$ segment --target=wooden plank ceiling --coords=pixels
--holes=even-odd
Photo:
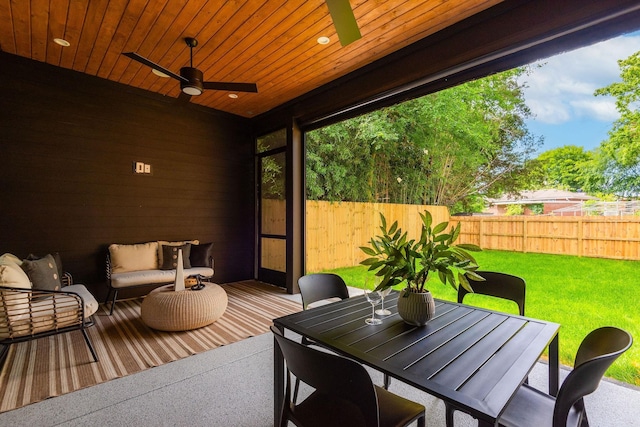
[[[0,49],[5,52],[122,83],[176,98],[180,94],[179,82],[173,79],[158,77],[149,68],[123,56],[123,52],[133,51],[176,73],[189,63],[189,52],[183,37],[196,37],[199,43],[194,50],[194,66],[202,71],[206,81],[252,82],[257,84],[259,93],[238,93],[237,99],[229,98],[229,92],[209,90],[191,98],[191,102],[246,117],[256,116],[494,5],[503,0],[350,0],[363,37],[343,48],[339,42],[324,0],[90,0],[0,0]],[[53,42],[54,37],[70,41],[70,47],[61,47]],[[329,37],[330,43],[322,46],[315,41],[321,36]]]

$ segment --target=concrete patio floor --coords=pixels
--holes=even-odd
[[[272,425],[273,401],[272,397],[273,377],[273,340],[270,334],[262,335],[105,383],[8,412],[0,414],[0,425],[7,426],[169,426],[208,426],[263,427]],[[640,426],[640,389],[605,380],[596,392],[585,399],[591,426],[614,427]],[[427,426],[441,427],[445,426],[444,407],[441,401],[397,381],[393,381],[390,390],[425,405],[427,409]],[[544,391],[547,387],[547,365],[538,362],[530,377],[530,383]],[[462,427],[475,426],[474,419],[458,412],[456,416],[456,426]],[[371,375],[376,384],[382,384],[382,375],[372,370]]]

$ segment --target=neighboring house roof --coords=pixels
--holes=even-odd
[[[599,200],[599,198],[582,193],[552,189],[546,189],[544,190],[524,191],[518,196],[509,195],[496,199],[487,199],[490,205],[528,204],[541,203],[564,203],[573,201],[580,202],[590,200]]]

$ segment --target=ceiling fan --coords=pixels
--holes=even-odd
[[[127,52],[122,54],[134,60],[150,67],[163,75],[179,80],[182,93],[180,95],[196,96],[202,94],[205,89],[212,90],[220,90],[238,92],[245,92],[258,93],[257,84],[253,83],[217,82],[203,81],[203,73],[198,69],[193,67],[193,48],[199,44],[195,38],[187,37],[183,40],[190,49],[190,66],[181,68],[179,75],[145,58],[134,52]]]
[[[361,34],[351,6],[349,0],[325,0],[342,46],[346,46],[351,43],[361,38]]]

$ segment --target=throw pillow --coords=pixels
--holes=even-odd
[[[190,261],[192,267],[210,267],[209,260],[213,255],[213,243],[205,243],[207,244],[193,245],[191,246]]]
[[[157,241],[139,244],[113,244],[109,246],[109,251],[111,263],[111,269],[113,273],[117,273],[133,271],[150,270],[154,270],[158,268],[157,255],[158,245]]]
[[[160,269],[164,262],[163,255],[163,246],[180,246],[184,244],[191,243],[189,244],[195,245],[199,244],[199,240],[195,239],[196,240],[173,241],[157,241],[158,246],[157,249],[158,265]],[[184,252],[183,255],[184,257]]]
[[[33,289],[52,291],[58,291],[61,287],[61,282],[56,263],[54,257],[50,254],[49,254],[42,258],[34,260],[27,259],[23,260],[22,267],[28,276],[33,285]]]
[[[160,268],[163,270],[171,270],[177,268],[178,255],[178,251],[182,249],[183,264],[183,268],[187,269],[191,268],[190,259],[190,254],[191,244],[187,243],[179,246],[162,245],[163,253],[163,263]]]
[[[10,254],[5,254],[0,257],[0,286],[27,289],[31,289],[31,285],[29,278],[20,265],[22,262],[16,257]]]
[[[55,261],[57,268],[58,276],[61,282],[64,275],[64,270],[63,270],[61,258],[58,252],[56,252],[51,254],[53,257]],[[33,254],[29,254],[26,259],[29,260],[38,260],[42,258],[37,256]]]

